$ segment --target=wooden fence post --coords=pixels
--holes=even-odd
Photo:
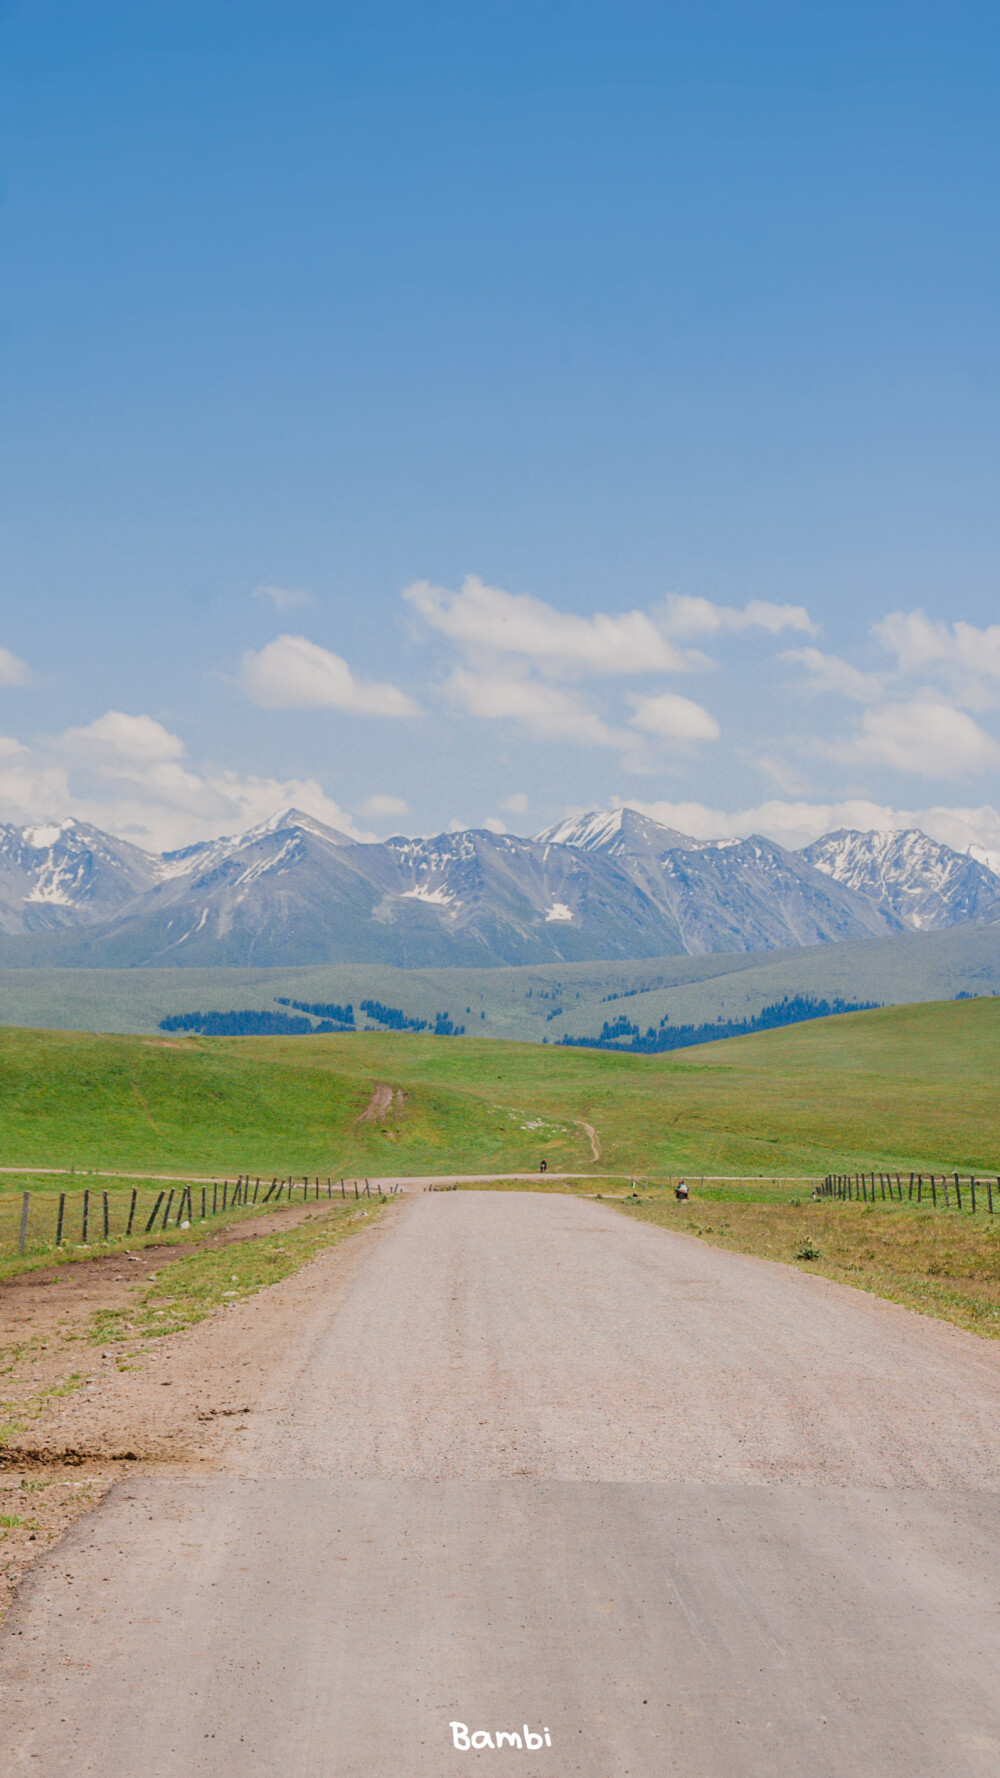
[[[935,1175],[932,1173],[930,1177],[931,1190],[932,1194],[932,1205],[935,1210],[936,1208],[936,1184]]]
[[[970,1177],[971,1208],[974,1216],[976,1213],[976,1181],[974,1175]]]
[[[19,1237],[19,1255],[25,1254],[30,1200],[30,1192],[23,1192]]]
[[[126,1237],[131,1236],[137,1201],[137,1188],[133,1186],[132,1190],[130,1208],[126,1232]]]
[[[103,1239],[109,1240],[109,1204],[108,1193],[106,1190],[102,1192],[103,1224]]]
[[[165,1192],[161,1190],[145,1227],[145,1233],[148,1235],[152,1230],[165,1196]]]
[[[89,1205],[90,1193],[89,1188],[84,1190],[83,1201],[81,1243],[88,1244],[89,1220]]]
[[[958,1210],[961,1211],[962,1205],[959,1177],[957,1172],[954,1175],[954,1184]]]
[[[61,1246],[63,1237],[63,1228],[66,1198],[65,1192],[61,1192],[59,1198],[59,1203],[57,1217],[56,1240],[56,1247]]]
[[[175,1188],[171,1186],[165,1210],[164,1209],[163,1219],[161,1227],[165,1230],[167,1229],[170,1212],[175,1194]]]

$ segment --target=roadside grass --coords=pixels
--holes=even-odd
[[[672,1192],[675,1176],[670,1181],[625,1175],[616,1176],[604,1174],[595,1177],[555,1178],[544,1174],[533,1178],[466,1179],[459,1186],[431,1188],[441,1190],[567,1193],[596,1200],[635,1202],[653,1196],[657,1202],[664,1193]],[[711,1178],[687,1174],[686,1178],[699,1199],[714,1203],[746,1203],[767,1202],[796,1204],[809,1197],[813,1188],[820,1184],[820,1176],[783,1178]]]
[[[732,1197],[696,1195],[686,1206],[659,1194],[616,1202],[614,1207],[629,1218],[699,1237],[710,1244],[788,1264],[861,1289],[990,1338],[1000,1338],[1000,1217],[942,1212],[903,1205],[814,1202],[806,1195],[797,1202],[737,1201]]]
[[[131,1203],[131,1187],[110,1179],[100,1183],[108,1188],[110,1236],[104,1239],[102,1193],[91,1179],[92,1197],[88,1242],[81,1240],[81,1191],[66,1190],[67,1200],[63,1246],[54,1246],[59,1192],[52,1192],[51,1181],[46,1178],[43,1191],[32,1191],[25,1254],[18,1252],[19,1216],[22,1190],[32,1190],[27,1183],[14,1194],[0,1195],[0,1283],[32,1270],[85,1263],[108,1256],[139,1252],[147,1248],[187,1246],[261,1215],[283,1215],[290,1208],[302,1209],[301,1198],[297,1204],[230,1206],[203,1221],[197,1211],[187,1227],[176,1222],[178,1199],[175,1195],[169,1228],[162,1227],[162,1206],[154,1227],[147,1234],[145,1226],[161,1189],[146,1185],[141,1191],[131,1236],[124,1233]]]
[[[283,1280],[342,1239],[377,1219],[383,1206],[377,1198],[360,1207],[355,1202],[320,1206],[294,1227],[217,1248],[211,1246],[177,1261],[167,1261],[149,1278],[154,1287],[138,1293],[134,1302],[119,1309],[96,1312],[89,1320],[87,1336],[93,1344],[162,1337],[197,1324],[222,1307],[235,1304]]]

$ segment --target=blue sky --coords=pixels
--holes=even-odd
[[[628,800],[703,836],[758,827],[796,844],[829,826],[919,822],[952,843],[1000,850],[998,531],[997,9],[991,5],[715,4],[346,4],[12,0],[0,9],[2,498],[0,652],[0,819],[77,814],[156,847],[241,828],[293,800],[360,834],[500,823],[527,833],[573,809]]]

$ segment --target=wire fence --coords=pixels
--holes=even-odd
[[[905,1182],[901,1173],[871,1173],[827,1175],[820,1189],[820,1195],[825,1198],[866,1203],[886,1202],[907,1203],[970,1214],[983,1213],[993,1216],[1000,1207],[1000,1176],[980,1178],[972,1174],[910,1174]]]
[[[219,1217],[237,1220],[254,1212],[298,1203],[394,1196],[399,1189],[360,1179],[348,1180],[304,1176],[263,1179],[240,1175],[235,1181],[183,1182],[144,1186],[10,1192],[0,1195],[0,1258],[20,1257],[130,1240],[141,1241],[202,1226]]]

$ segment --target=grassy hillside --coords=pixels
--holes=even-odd
[[[0,969],[0,1025],[152,1034],[166,1015],[211,1010],[278,1010],[278,998],[360,1005],[363,999],[379,1000],[425,1020],[444,1010],[471,1035],[520,1041],[558,1040],[563,1034],[597,1035],[605,1019],[622,1013],[644,1030],[667,1015],[675,1025],[751,1016],[787,994],[896,1004],[950,998],[960,991],[982,995],[1000,993],[1000,923],[880,940],[782,951],[515,968],[406,970],[374,965],[343,965],[288,969]]]
[[[1000,1126],[995,1087],[1000,1059],[1000,1001],[980,1000],[853,1014],[659,1057],[635,1057],[511,1043],[391,1035],[169,1040],[12,1029],[0,1030],[0,1163],[27,1169],[46,1166],[210,1173],[503,1171],[535,1167],[544,1155],[552,1169],[647,1173],[813,1174],[864,1167],[1000,1169]],[[584,1123],[596,1129],[602,1159],[594,1163]]]

